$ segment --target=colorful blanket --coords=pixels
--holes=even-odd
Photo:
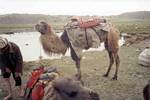
[[[82,50],[84,49],[95,48],[99,47],[101,42],[104,42],[102,41],[101,40],[99,35],[98,37],[98,33],[100,35],[101,30],[106,32],[106,33],[110,31],[110,28],[108,23],[104,23],[94,24],[90,22],[89,23],[90,24],[94,26],[86,25],[88,24],[88,22],[84,24],[82,22],[82,25],[86,26],[85,25],[89,27],[87,28],[85,28],[81,27],[81,23],[77,21],[73,22],[71,22],[66,25],[65,28],[65,29],[67,32],[68,37],[72,46],[76,53],[79,58],[83,57],[82,56]]]

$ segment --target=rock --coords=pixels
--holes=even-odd
[[[28,46],[30,44],[27,43],[24,45]]]
[[[141,54],[140,52],[139,58],[138,56],[139,62],[138,63],[144,66],[150,67],[150,49],[145,49]]]
[[[141,50],[139,47],[137,50],[136,48],[136,52],[140,52]]]
[[[125,38],[131,38],[131,35],[130,35],[126,33],[121,33],[121,37],[122,36]]]
[[[14,34],[14,32],[7,32],[4,34]]]

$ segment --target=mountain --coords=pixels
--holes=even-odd
[[[118,15],[117,17],[122,18],[136,19],[149,19],[150,17],[150,11],[138,11],[136,12],[129,12]]]
[[[71,16],[65,15],[54,15],[56,16],[38,14],[8,14],[4,15],[0,15],[0,24],[35,24],[42,20],[46,21],[47,22],[52,22],[57,23],[64,22],[68,21]],[[135,19],[149,19],[150,17],[150,11],[138,11],[136,12],[131,12],[125,13],[115,16],[112,17],[122,18]]]
[[[63,16],[59,15],[55,16],[46,15],[38,14],[8,14],[4,15],[0,15],[0,24],[34,24],[38,23],[38,22],[43,20],[47,22],[57,22],[66,20],[68,16]]]
[[[35,25],[36,24],[41,21],[45,21],[49,23],[53,26],[54,30],[57,30],[55,31],[60,32],[64,29],[64,25],[69,21],[71,16],[67,15],[52,15],[34,14],[6,14],[4,15],[0,15],[0,35],[1,33],[14,32],[22,32],[31,31],[35,31],[34,27]],[[130,32],[132,28],[132,30],[138,30],[136,31],[142,30],[142,31],[146,29],[150,29],[150,11],[140,11],[136,12],[129,12],[114,16],[107,16],[109,21],[111,22],[121,30],[121,32],[127,32],[128,29]],[[91,16],[80,16],[82,17],[86,17],[87,18]],[[137,29],[137,25],[138,25],[138,29]],[[135,26],[135,28],[132,27]]]

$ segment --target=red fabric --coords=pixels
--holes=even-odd
[[[41,83],[42,84],[37,84],[32,91],[32,100],[42,100],[42,99],[44,95],[44,91],[45,85]]]
[[[32,89],[36,83],[40,76],[44,71],[44,70],[43,66],[42,68],[37,69],[34,71],[33,71],[29,80],[27,83],[27,88],[28,88]]]
[[[81,28],[86,28],[93,27],[99,25],[99,21],[96,19],[91,19],[93,20],[85,21],[79,21],[79,24]]]

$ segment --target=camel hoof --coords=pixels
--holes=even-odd
[[[80,75],[76,74],[75,75],[75,80],[79,81],[81,84],[82,85],[84,86],[84,82],[82,80]]]
[[[108,74],[104,74],[103,77],[108,77]]]
[[[81,75],[77,74],[75,74],[76,79],[80,81],[81,79]]]
[[[117,76],[115,76],[111,79],[113,80],[117,80]]]

